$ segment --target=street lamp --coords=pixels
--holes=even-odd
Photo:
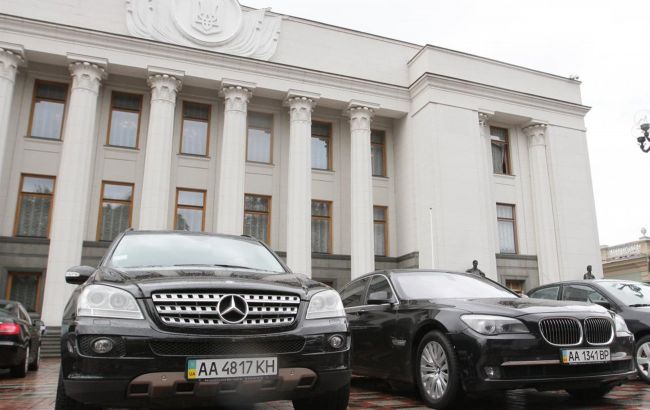
[[[650,111],[644,110],[637,113],[634,120],[635,125],[633,128],[633,133],[637,138],[640,148],[644,153],[650,152]],[[639,136],[639,129],[643,135]]]

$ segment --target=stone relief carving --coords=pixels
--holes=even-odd
[[[544,146],[546,142],[545,137],[547,126],[548,125],[540,123],[536,123],[523,128],[524,133],[530,138],[530,147],[538,146]]]
[[[152,101],[162,101],[175,104],[177,95],[180,90],[182,85],[181,81],[172,76],[165,74],[154,74],[149,76],[147,81],[152,91]]]
[[[12,82],[15,80],[15,77],[18,66],[24,59],[18,54],[6,49],[0,48],[0,77],[8,80]]]
[[[311,115],[316,104],[314,100],[310,98],[302,96],[295,96],[287,98],[286,103],[289,107],[290,121],[305,122],[311,121]]]
[[[225,99],[225,111],[237,111],[246,112],[248,103],[252,95],[252,93],[247,89],[243,87],[239,86],[227,86],[223,88],[222,93]]]
[[[352,106],[349,110],[351,130],[370,130],[370,126],[374,113],[374,109],[364,106]]]
[[[72,89],[84,89],[93,93],[98,94],[102,79],[106,77],[105,69],[97,65],[86,62],[74,62],[69,65],[69,70],[73,79]]]
[[[212,51],[231,54],[263,60],[269,60],[276,51],[281,28],[282,18],[268,15],[268,9],[244,11],[237,0],[126,0],[127,26],[130,34],[137,37],[175,44],[206,49]]]

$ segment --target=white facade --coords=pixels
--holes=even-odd
[[[311,255],[311,199],[331,201],[331,257],[324,256],[314,277],[327,280],[341,259],[354,277],[391,263],[399,267],[402,256],[415,254],[419,267],[466,270],[476,258],[486,275],[504,282],[522,261],[536,261],[536,266],[513,276],[537,283],[581,277],[587,264],[602,272],[584,121],[588,108],[582,105],[578,81],[433,46],[420,46],[261,10],[241,8],[236,0],[215,0],[202,3],[219,6],[213,18],[196,18],[196,2],[113,0],[73,1],[3,0],[0,7],[0,233],[10,253],[30,242],[26,237],[14,242],[23,175],[56,176],[49,240],[36,243],[48,247],[41,311],[47,324],[57,325],[71,287],[64,282],[65,267],[81,264],[83,244],[97,241],[103,181],[133,184],[132,226],[144,229],[171,229],[175,226],[176,188],[205,190],[205,231],[242,234],[244,193],[270,196],[270,247],[285,254],[290,268],[311,275],[318,256]],[[29,136],[35,81],[50,81],[69,84],[62,138],[50,140]],[[143,95],[137,148],[112,147],[107,144],[111,107],[111,93],[115,91]],[[183,102],[210,104],[209,150],[205,156],[180,155]],[[272,160],[269,165],[246,161],[247,114],[254,111],[272,115]],[[330,170],[311,170],[311,122],[331,123]],[[497,224],[497,203],[515,206],[516,254],[502,255]],[[509,172],[503,175],[493,172],[490,126],[509,130]],[[373,206],[387,207],[386,258],[374,258]],[[385,177],[371,175],[371,130],[385,131]],[[0,257],[0,283],[14,271],[26,271],[29,256]]]

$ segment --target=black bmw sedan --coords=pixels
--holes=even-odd
[[[10,369],[11,375],[15,377],[25,377],[29,370],[38,370],[40,359],[41,336],[44,325],[40,320],[32,320],[21,303],[16,301],[0,300],[0,368],[6,368]]]
[[[634,375],[633,353],[634,339],[622,318],[599,306],[576,302],[545,301],[522,298],[491,280],[463,273],[417,270],[375,271],[353,281],[340,291],[352,334],[352,368],[355,373],[384,379],[397,384],[415,384],[423,400],[432,407],[440,409],[450,407],[466,392],[531,388],[542,390],[564,389],[577,398],[601,397]]]

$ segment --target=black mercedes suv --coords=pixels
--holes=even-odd
[[[348,325],[339,294],[332,289],[303,275],[292,273],[272,251],[259,241],[248,237],[165,231],[127,231],[114,240],[98,268],[82,267],[71,268],[66,274],[67,283],[80,284],[66,306],[62,323],[62,362],[55,409],[82,409],[102,407],[182,408],[223,404],[244,404],[289,398],[297,409],[343,409],[347,407],[350,381]]]

